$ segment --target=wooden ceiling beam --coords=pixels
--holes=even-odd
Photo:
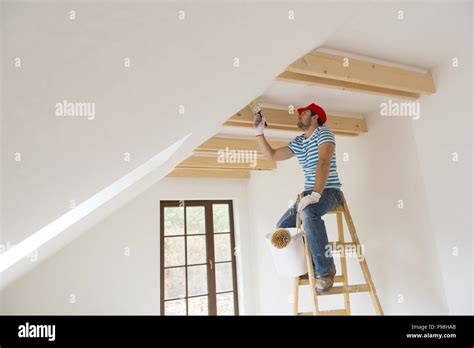
[[[366,86],[365,93],[380,93],[381,89],[387,91],[395,91],[408,93],[413,96],[419,96],[421,94],[429,95],[435,93],[436,89],[433,79],[430,73],[423,73],[397,67],[332,54],[314,51],[293,63],[286,68],[285,72],[298,74],[320,78],[311,80],[315,84],[323,85],[326,82],[328,87],[335,88],[364,91],[360,86]],[[288,74],[281,78],[289,79]],[[369,86],[377,88],[369,90]],[[351,84],[343,84],[340,82],[346,82]],[[289,75],[290,76],[296,77],[299,75]],[[335,82],[340,81],[339,85]]]
[[[420,94],[403,91],[394,90],[390,89],[349,82],[326,78],[319,77],[286,71],[278,76],[277,80],[290,83],[303,84],[309,86],[316,86],[347,91],[384,96],[396,99],[407,100],[416,100],[420,98]]]
[[[358,135],[356,134],[367,132],[367,125],[364,118],[339,116],[332,113],[327,113],[327,120],[326,124],[336,135]],[[281,109],[264,107],[263,111],[268,125],[268,129],[301,132],[303,131],[297,127],[297,118],[296,114],[291,114],[286,110]],[[249,108],[245,107],[223,124],[227,126],[253,128],[253,115]]]
[[[211,178],[234,179],[250,179],[250,171],[248,170],[217,169],[189,168],[176,168],[174,171],[167,175],[167,177],[182,178]]]
[[[219,156],[205,156],[193,155],[182,162],[175,168],[198,168],[221,169],[253,170],[271,170],[276,168],[276,162],[258,158],[253,158],[243,155],[238,161],[236,156],[233,160],[230,156],[226,159],[222,158],[221,162]],[[238,163],[231,163],[236,162]]]
[[[256,151],[261,155],[261,150],[255,137],[251,138],[237,138],[229,137],[215,136],[205,141],[194,150],[197,152],[201,152],[216,153],[221,150],[225,150],[227,147],[231,150],[239,150]],[[275,140],[266,138],[267,140],[274,149],[288,145],[288,141]]]

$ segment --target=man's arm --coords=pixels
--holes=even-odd
[[[335,150],[335,144],[331,142],[326,142],[320,145],[319,144],[318,155],[318,163],[316,169],[316,178],[315,185],[313,191],[323,194],[322,193],[329,175],[330,165],[331,159]]]
[[[288,148],[288,146],[281,147],[277,149],[273,149],[267,141],[264,135],[260,135],[256,137],[260,148],[265,158],[269,160],[278,161],[286,160],[294,156],[293,152]]]

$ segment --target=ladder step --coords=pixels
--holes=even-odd
[[[358,285],[337,286],[333,287],[330,289],[326,291],[322,292],[317,292],[317,295],[320,296],[338,294],[350,293],[369,292],[370,290],[369,285],[367,284],[356,284]]]
[[[348,315],[345,309],[338,309],[334,310],[330,310],[320,311],[318,315],[329,316]],[[312,316],[314,315],[313,312],[301,312],[297,314],[300,316]]]
[[[334,281],[335,283],[339,283],[344,281],[344,279],[342,275],[339,275],[334,277]],[[299,279],[299,285],[309,285],[309,279]]]
[[[354,284],[356,285],[339,286],[335,286],[328,290],[323,292],[318,292],[317,294],[318,296],[334,294],[352,293],[365,292],[369,292],[370,290],[368,284]],[[309,280],[307,279],[300,279],[298,285],[309,285]],[[342,282],[343,280],[342,276],[336,276],[334,280],[334,282]]]
[[[334,310],[330,310],[320,311],[320,315],[331,316],[337,315],[335,316],[342,315],[347,315],[347,313],[345,309],[338,309]]]

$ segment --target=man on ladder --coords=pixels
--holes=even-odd
[[[297,207],[296,203],[286,211],[277,223],[277,228],[283,228],[296,227],[296,217],[297,209],[300,213],[307,238],[307,242],[311,251],[316,280],[316,289],[321,292],[329,290],[333,285],[336,272],[334,261],[329,248],[327,233],[322,216],[337,207],[343,201],[343,195],[341,189],[341,183],[337,172],[334,135],[330,129],[325,126],[326,119],[326,112],[319,106],[313,103],[305,107],[297,109],[298,121],[297,125],[304,133],[296,137],[285,146],[274,150],[266,140],[264,135],[265,119],[259,107],[254,108],[254,126],[258,143],[265,158],[275,161],[281,161],[296,156],[304,172],[305,182],[303,196]]]

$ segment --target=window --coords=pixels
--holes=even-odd
[[[238,306],[236,265],[234,252],[235,248],[232,200],[193,201],[160,201],[160,257],[161,315],[238,315]]]

